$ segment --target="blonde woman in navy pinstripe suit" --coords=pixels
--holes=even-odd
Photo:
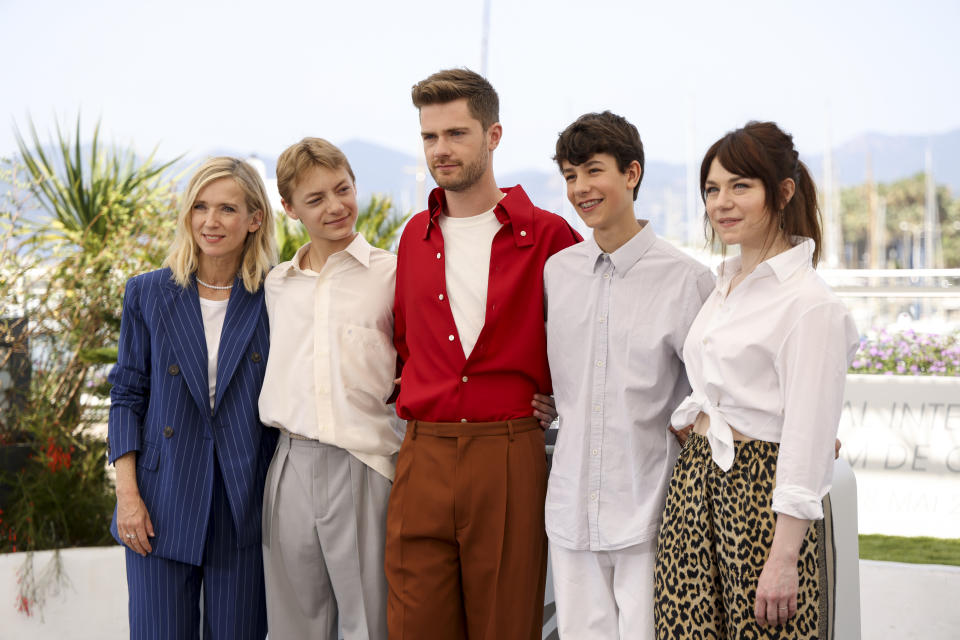
[[[206,161],[190,180],[179,214],[175,241],[163,269],[133,277],[126,287],[117,363],[110,375],[109,460],[116,465],[117,508],[110,531],[125,546],[131,638],[198,638],[202,624],[204,638],[262,639],[267,632],[260,537],[264,477],[276,444],[276,432],[260,424],[257,405],[268,353],[268,327],[261,282],[275,259],[274,222],[264,186],[256,171],[240,160],[222,157]],[[203,596],[203,620],[200,615],[201,588]]]

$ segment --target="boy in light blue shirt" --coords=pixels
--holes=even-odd
[[[682,360],[682,347],[690,325],[715,284],[708,268],[656,236],[648,222],[635,218],[634,205],[645,168],[643,146],[636,128],[622,117],[606,112],[583,115],[559,135],[555,159],[567,184],[567,197],[593,236],[552,256],[545,265],[548,354],[560,425],[549,482],[545,513],[561,638],[654,638],[653,581],[657,536],[669,480],[683,434],[668,427],[671,412],[690,391]]]

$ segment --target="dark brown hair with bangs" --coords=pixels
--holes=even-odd
[[[702,199],[706,202],[705,183],[714,158],[729,172],[747,178],[760,180],[765,188],[766,207],[775,230],[779,222],[779,212],[783,211],[783,233],[788,239],[792,236],[801,236],[813,239],[815,246],[812,261],[815,267],[820,259],[821,239],[821,220],[815,185],[807,167],[799,158],[791,136],[780,129],[775,123],[751,121],[741,128],[728,133],[709,148],[701,164],[700,177],[700,191]],[[795,193],[789,201],[783,202],[781,183],[788,178],[793,180],[796,186]],[[710,228],[710,241],[715,243],[716,237],[705,212],[705,225]]]
[[[598,113],[589,113],[581,116],[560,133],[556,145],[554,160],[562,170],[562,163],[566,161],[574,165],[580,165],[589,160],[594,154],[607,153],[615,157],[620,173],[626,173],[627,167],[635,160],[639,163],[641,170],[640,177],[633,191],[633,197],[635,201],[644,175],[644,151],[642,142],[637,128],[624,118],[609,111]]]
[[[439,71],[412,86],[412,102],[419,109],[426,105],[445,104],[462,98],[466,99],[471,116],[479,121],[485,131],[499,120],[499,101],[497,93],[489,82],[479,74],[464,67]]]

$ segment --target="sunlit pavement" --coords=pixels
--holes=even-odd
[[[933,565],[920,565],[860,560],[861,636],[863,640],[902,640],[921,639],[954,640],[960,637],[960,567]]]

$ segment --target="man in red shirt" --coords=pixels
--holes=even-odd
[[[403,232],[398,251],[395,305],[395,343],[403,371],[397,413],[409,421],[388,508],[386,555],[389,633],[392,640],[449,639],[496,640],[541,638],[546,554],[543,514],[546,480],[543,432],[531,411],[530,397],[551,388],[546,352],[542,271],[548,257],[581,239],[561,217],[534,207],[520,186],[499,190],[493,174],[492,153],[502,137],[497,93],[483,77],[464,68],[437,72],[413,87],[412,99],[419,112],[426,162],[439,187],[430,194],[428,209],[412,218]]]

